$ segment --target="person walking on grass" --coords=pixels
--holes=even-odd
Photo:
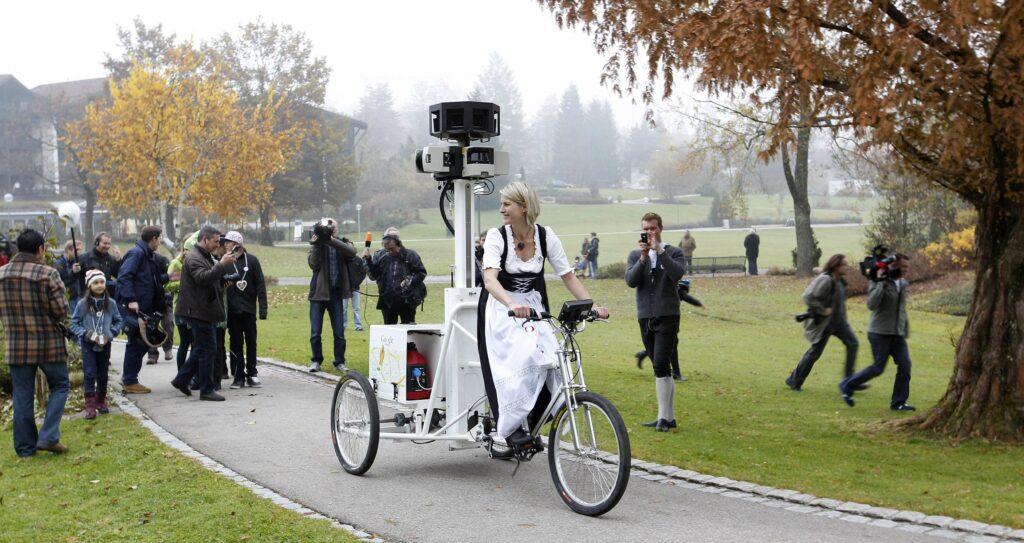
[[[850,269],[849,263],[843,254],[835,254],[829,259],[820,275],[813,280],[803,293],[803,300],[808,309],[808,317],[803,322],[805,337],[811,344],[796,367],[786,379],[785,383],[791,390],[800,391],[815,363],[820,357],[831,336],[836,336],[846,347],[846,358],[844,368],[844,378],[850,377],[854,369],[859,343],[855,334],[848,322],[846,306],[846,277]]]
[[[85,418],[89,420],[94,419],[98,412],[104,414],[110,413],[106,401],[112,339],[120,334],[124,323],[116,303],[108,296],[105,278],[100,270],[90,270],[86,275],[86,293],[77,305],[71,320],[71,331],[81,347],[84,378]]]
[[[684,263],[684,275],[693,275],[693,267],[692,262],[694,253],[697,245],[693,236],[691,235],[690,230],[686,229],[682,238],[678,246],[683,251]]]
[[[755,227],[751,227],[748,234],[744,240],[745,253],[748,265],[748,275],[753,276],[758,276],[758,270],[757,261],[759,253],[760,238]]]
[[[658,416],[655,420],[643,424],[661,433],[677,426],[674,410],[674,398],[675,384],[670,371],[672,357],[677,356],[680,315],[680,302],[676,286],[683,275],[683,254],[680,248],[662,242],[662,219],[657,213],[646,213],[641,220],[642,234],[636,250],[631,251],[627,259],[625,281],[629,287],[636,289],[637,316],[645,351],[651,358],[655,376]]]
[[[16,238],[18,252],[9,263],[0,268],[0,320],[6,340],[5,361],[9,366],[12,389],[13,419],[13,439],[15,451],[19,458],[27,458],[35,455],[38,449],[60,454],[68,451],[68,447],[60,442],[60,424],[70,387],[64,329],[64,322],[68,314],[68,305],[65,295],[65,289],[57,270],[44,264],[45,242],[42,234],[32,229],[26,229]],[[34,409],[35,378],[37,371],[42,371],[49,386],[49,394],[44,422],[41,429],[36,426]]]
[[[892,411],[916,411],[915,407],[906,403],[908,399],[912,365],[906,340],[909,336],[909,324],[907,311],[909,256],[897,253],[894,265],[888,269],[879,269],[876,278],[868,284],[867,307],[871,312],[868,325],[868,337],[872,352],[873,364],[840,382],[839,387],[843,399],[850,407],[854,406],[853,394],[864,386],[866,382],[882,374],[890,356],[897,368],[890,404]]]

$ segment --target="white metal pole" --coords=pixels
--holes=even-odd
[[[455,238],[455,279],[454,283],[456,288],[473,288],[475,280],[473,245],[472,235],[473,227],[473,209],[474,205],[473,182],[463,179],[455,180],[454,192],[455,200],[454,218]]]

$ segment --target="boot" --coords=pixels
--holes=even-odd
[[[97,406],[96,397],[95,393],[85,393],[85,419],[90,420],[95,419],[97,415]]]
[[[107,391],[105,389],[97,392],[96,397],[96,401],[97,409],[100,414],[109,414],[109,408],[106,402]]]

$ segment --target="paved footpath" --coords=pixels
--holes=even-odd
[[[696,485],[679,486],[632,477],[625,496],[615,509],[598,519],[573,514],[557,496],[550,477],[546,454],[522,466],[513,479],[511,462],[491,460],[480,450],[448,451],[444,443],[422,445],[382,441],[375,463],[362,478],[343,472],[331,445],[329,420],[333,383],[303,372],[261,363],[262,389],[228,390],[229,380],[223,381],[226,402],[204,402],[185,396],[168,385],[174,374],[174,362],[161,360],[159,364],[142,366],[141,381],[154,390],[151,394],[126,396],[156,423],[202,453],[251,480],[327,516],[390,541],[442,542],[463,541],[673,541],[730,542],[734,541],[837,542],[893,541],[908,542],[940,541],[935,537],[894,528],[877,527],[832,510],[813,515],[784,509],[795,504],[773,500],[756,502],[700,490]],[[114,367],[122,360],[123,342],[114,344]]]

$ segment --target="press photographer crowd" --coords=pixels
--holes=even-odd
[[[64,452],[58,427],[70,389],[66,341],[76,342],[82,350],[86,419],[108,412],[108,378],[112,341],[123,334],[126,340],[119,384],[125,394],[148,394],[152,390],[140,382],[143,365],[174,358],[179,371],[170,384],[187,397],[197,391],[201,401],[224,401],[221,382],[230,379],[230,389],[261,388],[257,356],[257,321],[268,317],[267,286],[259,259],[247,250],[242,233],[205,226],[185,239],[173,261],[158,253],[162,232],[157,226],[145,226],[131,249],[119,259],[108,233],[97,234],[88,253],[77,240],[67,242],[52,267],[45,264],[46,245],[42,233],[27,228],[3,254],[10,262],[0,268],[0,315],[6,340],[6,362],[11,368],[15,448],[18,456],[31,456],[38,450]],[[868,388],[871,380],[882,374],[890,356],[897,367],[890,405],[894,411],[914,411],[908,403],[911,363],[906,339],[910,333],[907,312],[909,257],[878,245],[856,270],[869,280],[866,301],[870,314],[867,333],[873,363],[855,373],[859,341],[847,318],[847,280],[853,269],[845,255],[832,255],[802,295],[808,311],[796,317],[810,346],[784,383],[793,391],[800,391],[832,335],[847,348],[842,379],[837,385],[843,401],[852,408],[855,394]],[[379,250],[372,250],[372,234],[368,232],[361,253],[350,239],[338,236],[338,221],[325,217],[310,230],[307,262],[312,274],[309,286],[311,372],[321,371],[324,358],[322,343],[324,312],[330,317],[334,369],[347,370],[345,333],[351,309],[356,332],[364,330],[359,310],[360,286],[367,276],[378,284],[376,306],[386,324],[412,324],[426,296],[426,270],[417,252],[405,246],[396,227],[385,230]],[[690,293],[696,239],[687,229],[677,246],[662,240],[662,218],[654,212],[641,216],[638,247],[627,255],[625,284],[634,290],[642,350],[636,354],[638,368],[649,357],[655,378],[656,417],[643,425],[664,433],[678,426],[674,407],[675,383],[687,380],[680,370],[679,328],[682,302],[701,309],[705,305]],[[579,278],[595,277],[600,242],[596,232],[589,233],[567,273]],[[50,387],[46,419],[38,430],[33,415],[36,370],[43,372]],[[475,250],[478,284],[483,282],[485,236],[481,233]],[[752,229],[744,243],[748,251],[759,243]]]

